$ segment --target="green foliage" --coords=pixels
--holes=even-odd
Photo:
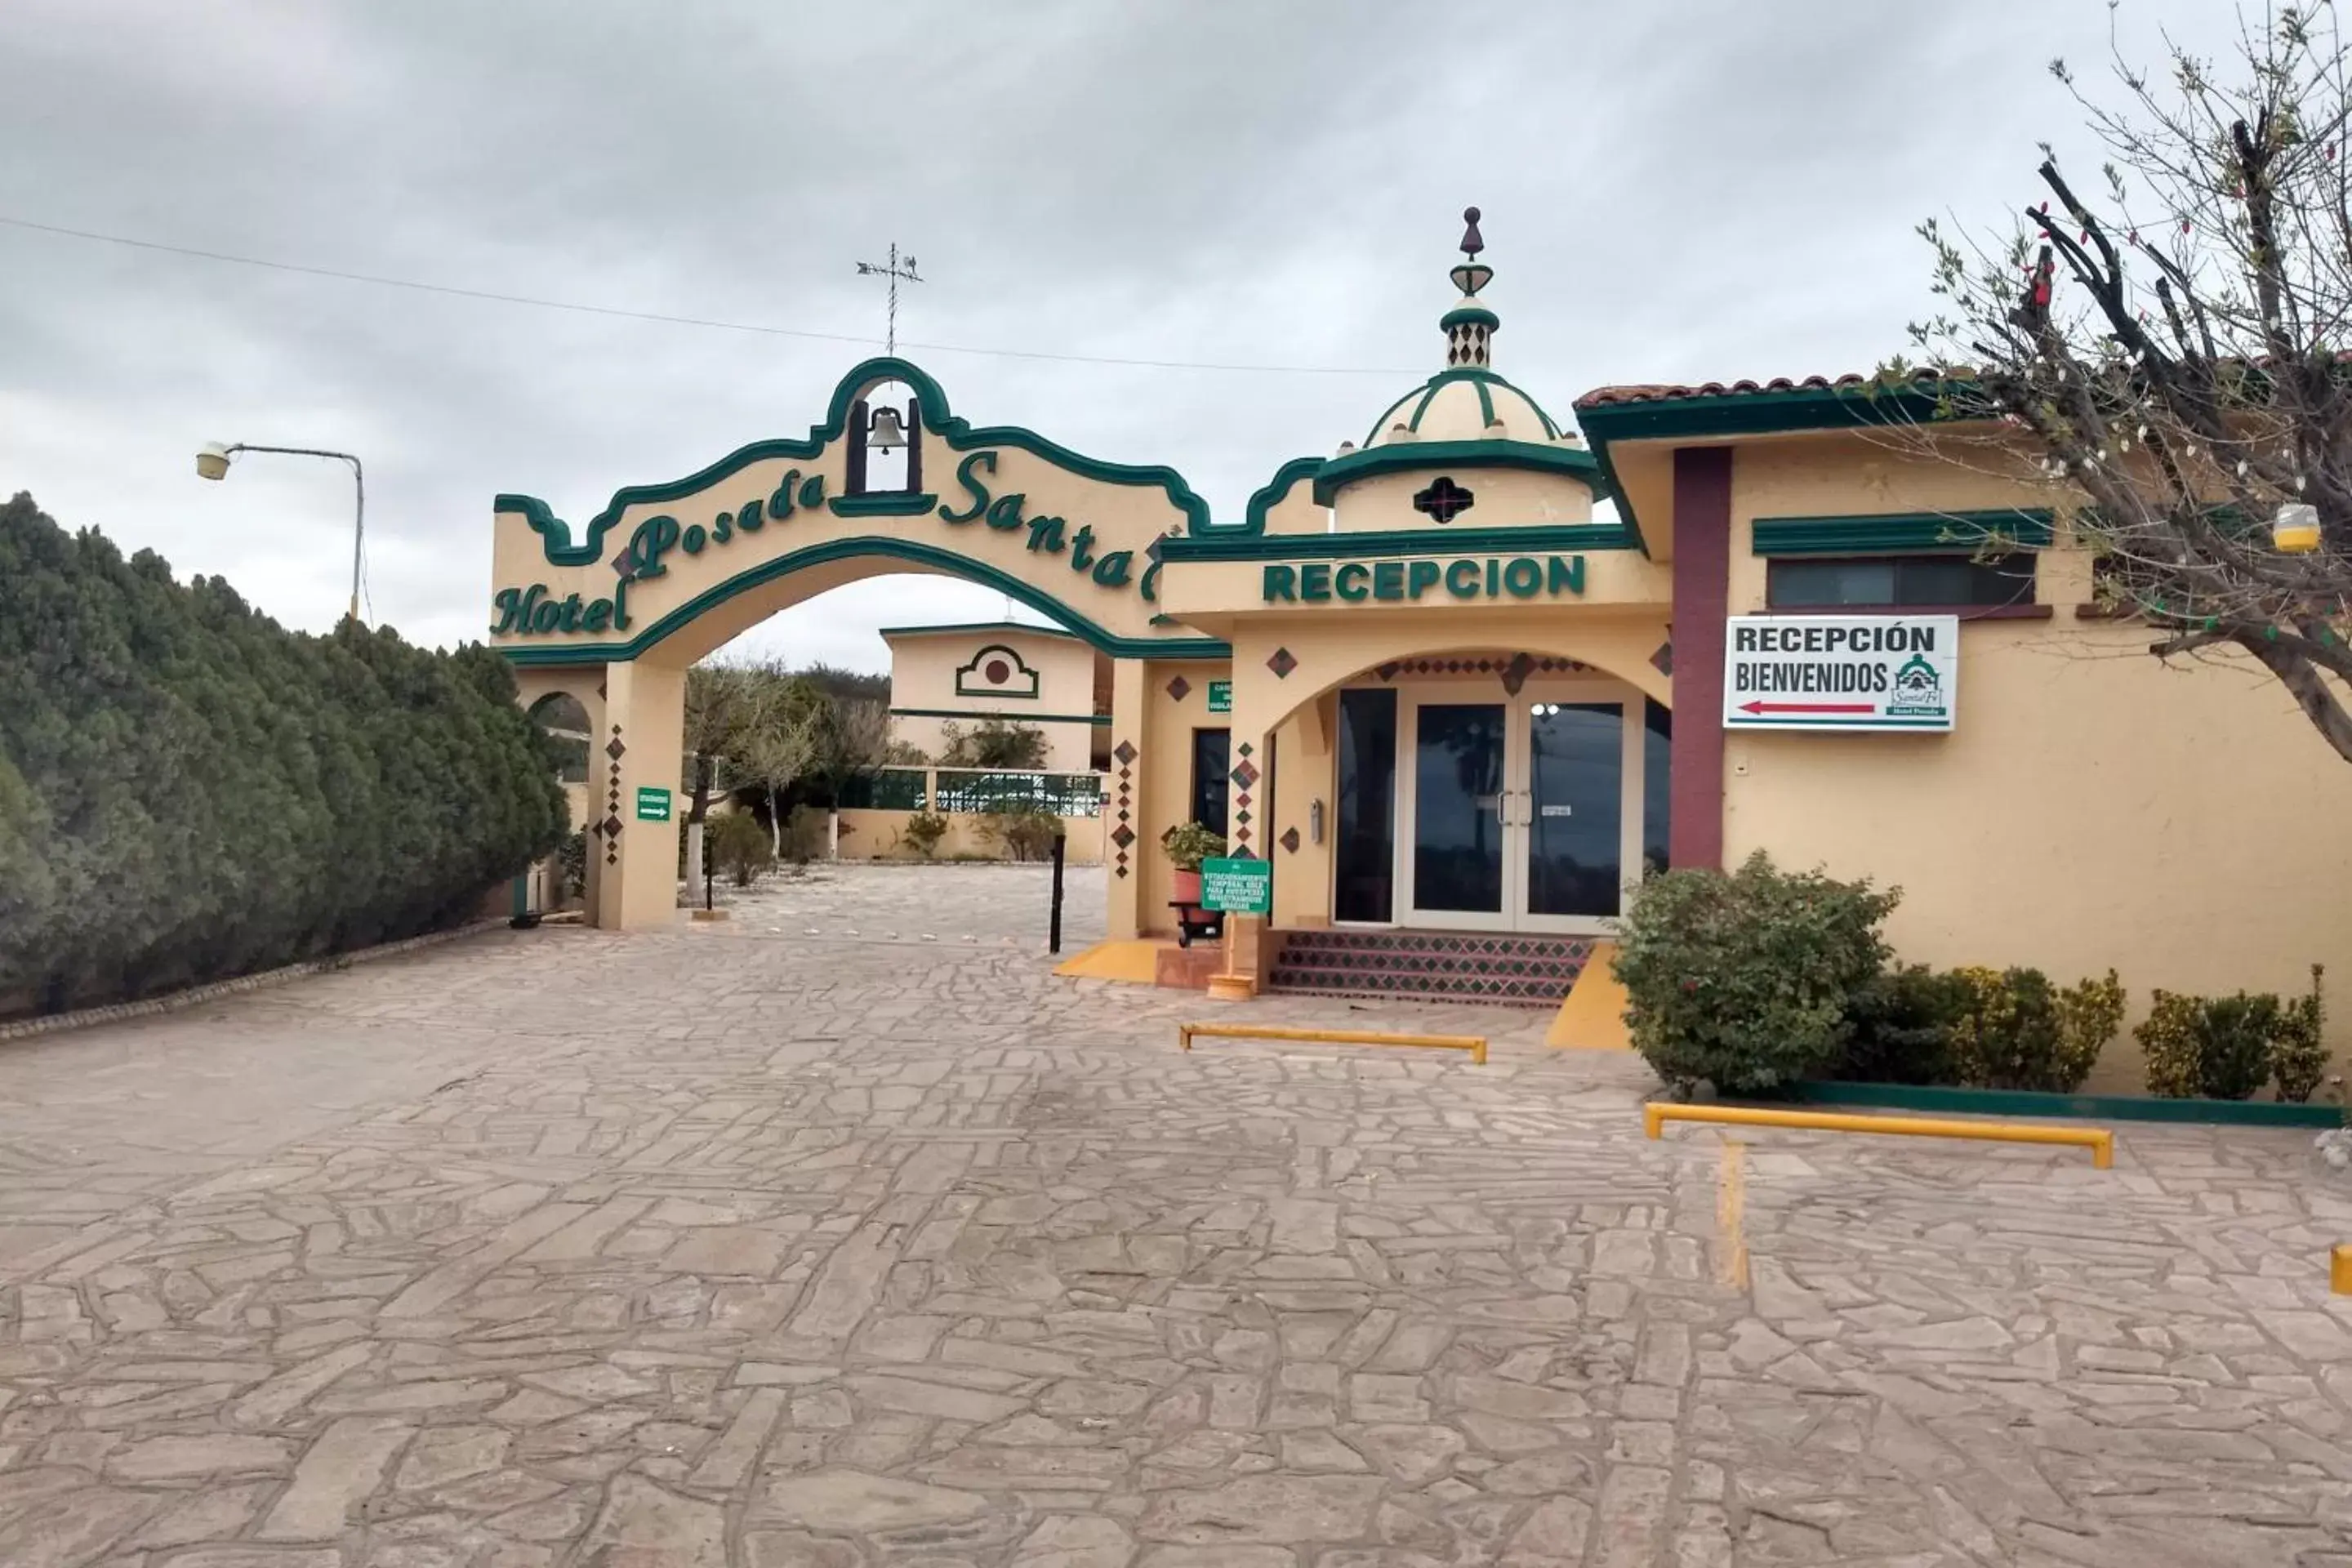
[[[2118,1031],[2126,1007],[2126,995],[2116,973],[2111,969],[2102,978],[2085,979],[2060,992],[2056,999],[2060,1034],[2055,1077],[2064,1091],[2071,1092],[2089,1076],[2104,1051]]]
[[[1874,976],[1850,995],[1847,1015],[1852,1033],[1836,1076],[1853,1081],[1912,1085],[1952,1084],[1960,1080],[1951,1041],[1954,1026],[1969,1005],[1971,994],[1958,975],[1920,965],[1902,965]]]
[[[587,840],[584,831],[574,831],[565,837],[559,849],[562,869],[563,884],[560,893],[566,899],[585,894]]]
[[[2044,1091],[2066,1091],[2075,1085],[2061,1081],[2061,1028],[2056,995],[2046,975],[2037,969],[2013,967],[2003,971],[1971,965],[1953,972],[1967,999],[1952,1031],[1952,1047],[1959,1082],[1973,1087]]]
[[[988,769],[1034,770],[1045,766],[1048,744],[1041,730],[1014,721],[992,717],[967,730],[951,721],[941,722],[942,747],[938,761],[941,766]]]
[[[829,837],[828,824],[829,813],[823,807],[803,804],[792,808],[785,823],[782,858],[796,867],[803,867],[824,853]]]
[[[1635,1047],[1664,1079],[1680,1088],[1703,1079],[1727,1092],[1749,1092],[1825,1074],[1840,1058],[1853,1026],[1848,1011],[1852,996],[1880,973],[1888,952],[1876,928],[1900,898],[1863,882],[1843,883],[1818,872],[1784,873],[1759,852],[1729,876],[1711,869],[1674,870],[1643,882],[1620,927],[1621,943],[1614,968],[1629,994],[1628,1021]]]
[[[97,532],[68,535],[21,494],[0,509],[0,1007],[58,1009],[158,993],[445,927],[473,916],[488,890],[557,847],[567,828],[557,748],[521,710],[507,662],[478,646],[446,654],[408,647],[394,632],[346,624],[328,637],[292,635],[254,611],[217,578],[175,584],[165,561],[148,551],[129,559]]]
[[[1054,840],[1063,830],[1062,819],[1049,812],[1034,808],[1012,812],[989,814],[982,817],[978,831],[986,841],[1002,847],[1008,858],[1016,861],[1034,861],[1050,858]]]
[[[910,814],[901,837],[925,861],[932,858],[950,826],[948,819],[940,814],[926,811]]]
[[[1205,859],[1223,857],[1228,849],[1225,838],[1194,820],[1172,826],[1163,832],[1160,845],[1175,870],[1197,872]]]
[[[2278,1047],[2284,1043],[2288,1060],[2282,1079],[2282,1099],[2290,1086],[2307,1097],[2325,1067],[2324,1048],[2317,1042],[2323,1014],[2315,974],[2313,993],[2284,1005],[2275,994],[2239,993],[2226,997],[2202,997],[2157,991],[2149,1016],[2134,1032],[2145,1053],[2147,1087],[2151,1093],[2170,1098],[2247,1099],[2263,1086],[2277,1067]]]
[[[2323,965],[2311,966],[2311,988],[2306,994],[2284,1005],[2279,1029],[2273,1045],[2272,1062],[2279,1100],[2296,1103],[2307,1102],[2324,1078],[2329,1056],[2324,1042],[2325,1008],[2322,994]]]
[[[769,832],[750,811],[739,809],[714,816],[706,829],[707,851],[718,871],[726,875],[736,888],[748,888],[774,864],[773,846]]]

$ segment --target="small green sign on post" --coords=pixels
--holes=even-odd
[[[1252,858],[1207,858],[1202,862],[1202,907],[1212,911],[1249,915],[1265,915],[1271,912],[1271,862]]]
[[[1230,679],[1216,680],[1213,679],[1208,684],[1207,708],[1210,714],[1230,714],[1232,710],[1233,683]]]
[[[641,821],[666,823],[671,819],[671,790],[652,786],[639,786],[635,793],[635,817]]]

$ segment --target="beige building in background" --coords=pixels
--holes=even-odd
[[[1070,631],[1005,622],[881,628],[880,634],[890,652],[890,736],[937,761],[948,748],[948,726],[968,732],[984,721],[998,720],[1035,729],[1046,739],[1045,769],[1065,773],[1101,770],[1108,758],[1109,660]]]
[[[527,701],[567,691],[590,713],[595,919],[609,927],[672,921],[675,833],[633,809],[642,789],[673,788],[685,667],[776,609],[877,572],[948,572],[1003,591],[1067,629],[909,628],[892,635],[902,733],[943,713],[1035,711],[1060,724],[1055,766],[1079,768],[1078,723],[1107,751],[1106,855],[1111,944],[1094,972],[1195,984],[1222,964],[1242,987],[1556,1000],[1578,982],[1646,868],[1731,866],[1751,851],[1903,889],[1888,933],[1905,961],[2037,966],[2060,984],[2116,969],[2141,1014],[2152,989],[2299,991],[2313,962],[2352,966],[2352,779],[2273,680],[2231,659],[2168,668],[2148,656],[2149,631],[2092,609],[2092,563],[2069,526],[2075,498],[1984,445],[1951,461],[1930,388],[1875,389],[1856,380],[1602,387],[1575,401],[1573,426],[1494,369],[1495,312],[1474,222],[1427,380],[1375,406],[1361,435],[1286,464],[1236,511],[1218,515],[1170,468],[1091,459],[1024,428],[971,425],[915,365],[878,359],[852,370],[807,437],[758,443],[673,484],[626,489],[582,530],[525,496],[498,501],[492,641],[517,664]],[[1174,951],[1179,912],[1160,834],[1199,819],[1272,872],[1268,915],[1233,917],[1222,949]],[[1840,689],[1836,657],[1799,655],[1769,675],[1733,640],[1759,614],[1801,647],[1886,634],[1926,638],[1885,700]]]

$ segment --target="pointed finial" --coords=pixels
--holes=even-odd
[[[1465,208],[1464,214],[1465,228],[1460,247],[1466,257],[1475,257],[1484,249],[1484,242],[1477,226],[1481,216],[1479,207],[1473,205]]]

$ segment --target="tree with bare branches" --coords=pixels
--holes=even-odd
[[[2075,534],[2096,552],[2101,602],[2157,629],[2149,648],[2158,658],[2242,654],[2278,679],[2337,754],[2352,761],[2352,158],[2345,144],[2352,101],[2345,47],[2331,0],[2241,16],[2236,59],[2221,68],[2167,40],[2164,69],[2141,71],[2114,45],[2112,102],[2087,88],[2063,61],[2052,62],[2109,154],[2095,195],[2078,187],[2046,143],[2038,174],[2049,194],[2021,214],[2006,241],[1987,243],[1926,223],[1945,312],[1911,329],[1940,376],[1897,360],[1881,376],[1906,390],[1934,388],[1937,421],[1988,422],[2034,455],[2050,481],[2080,496]]]

